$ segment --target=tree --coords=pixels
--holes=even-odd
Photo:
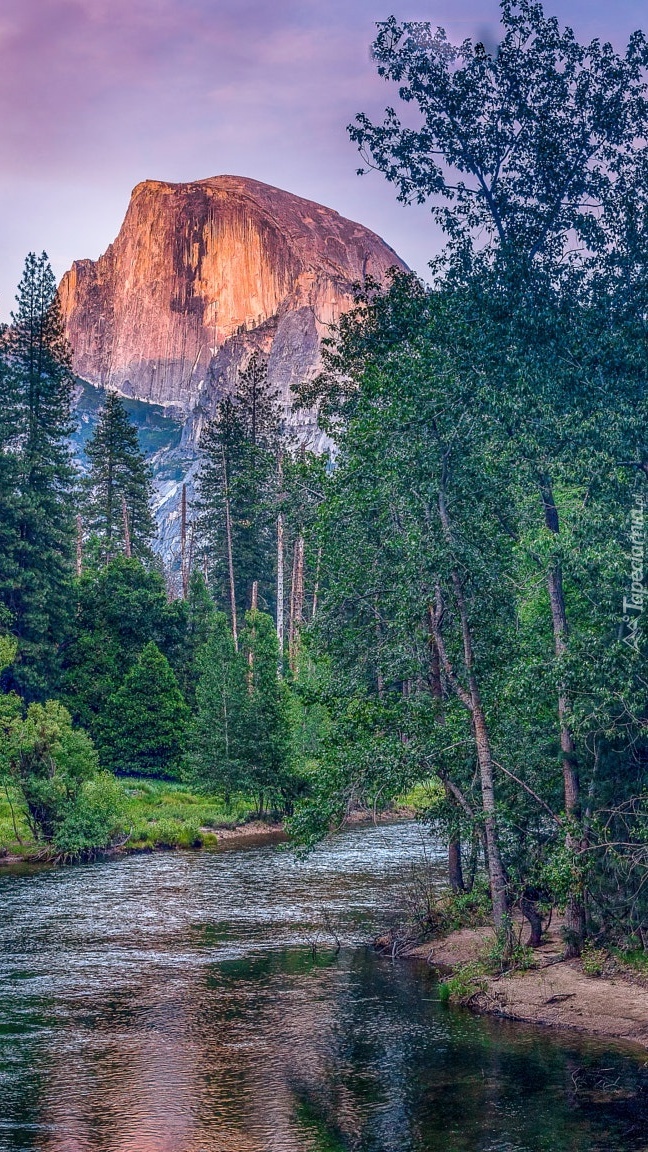
[[[151,511],[151,469],[139,447],[136,429],[129,419],[122,400],[115,392],[108,392],[95,429],[85,449],[90,465],[89,473],[84,480],[86,525],[92,535],[97,537],[103,562],[109,561],[117,551],[146,560],[150,558],[150,544],[156,530]]]
[[[44,704],[31,703],[24,720],[16,719],[8,736],[9,758],[13,777],[26,808],[28,821],[34,836],[68,855],[77,856],[108,845],[120,826],[121,793],[115,782],[99,772],[97,753],[87,733],[73,728],[70,715],[58,701],[49,700]]]
[[[247,766],[244,760],[245,722],[247,698],[246,665],[236,651],[226,615],[219,612],[214,619],[210,636],[197,659],[199,677],[196,689],[196,712],[191,726],[189,765],[198,783],[212,791],[222,794],[228,803],[233,794],[248,792],[252,788]]]
[[[218,603],[228,607],[235,633],[238,621],[251,603],[252,584],[257,581],[262,604],[273,605],[275,596],[274,579],[276,560],[276,488],[281,421],[276,395],[268,385],[266,361],[254,353],[245,369],[240,373],[236,393],[220,400],[214,419],[207,426],[200,441],[204,456],[199,482],[199,507],[198,530],[202,548],[208,550],[210,561],[210,580]]]
[[[140,560],[117,555],[111,562],[98,569],[86,569],[75,585],[76,609],[73,627],[63,654],[62,691],[64,699],[75,720],[90,732],[94,739],[99,740],[99,722],[108,697],[114,694],[146,645],[153,640],[169,659],[180,677],[189,677],[187,646],[187,603],[180,601],[168,602],[163,578],[158,572],[147,570]]]
[[[494,55],[470,41],[452,47],[441,29],[434,34],[428,24],[383,22],[373,49],[380,75],[400,83],[400,98],[419,107],[420,128],[403,127],[392,108],[381,126],[360,115],[349,131],[367,160],[398,185],[400,200],[432,201],[432,210],[450,238],[445,261],[456,284],[472,284],[474,302],[487,300],[492,347],[490,366],[507,381],[489,410],[501,429],[503,446],[514,440],[525,483],[535,490],[536,508],[553,547],[541,550],[554,650],[556,709],[563,771],[567,850],[573,854],[583,849],[580,769],[586,749],[577,747],[565,669],[572,643],[563,562],[564,551],[557,487],[570,468],[566,455],[580,439],[579,422],[593,430],[582,377],[589,385],[593,358],[582,346],[571,365],[565,352],[565,301],[584,304],[594,264],[601,255],[610,270],[609,215],[621,214],[637,220],[637,172],[644,170],[648,106],[644,70],[648,61],[648,47],[643,33],[634,33],[623,58],[597,39],[586,47],[531,0],[501,0],[503,38]],[[567,920],[573,950],[577,952],[585,927],[585,902],[576,890],[569,901]],[[582,461],[597,439],[590,435]],[[614,390],[606,387],[606,399],[614,400]],[[636,423],[629,442],[637,441]]]
[[[183,695],[191,708],[195,705],[197,684],[200,674],[199,657],[208,641],[216,624],[217,615],[214,603],[202,574],[195,569],[190,573],[186,599],[181,602],[184,606],[182,636],[177,653],[173,648],[171,652],[174,666]]]
[[[178,772],[183,752],[189,714],[170,664],[152,640],[144,649],[135,664],[126,675],[121,686],[107,701],[99,726],[101,759],[105,766],[116,773],[174,777]]]
[[[0,604],[7,605],[18,577],[17,552],[19,541],[19,452],[21,435],[20,404],[14,376],[10,371],[8,355],[8,331],[3,325],[0,329]]]
[[[18,496],[15,515],[18,538],[13,560],[16,575],[4,601],[13,618],[13,630],[19,642],[18,660],[13,669],[14,681],[28,697],[41,694],[56,681],[58,649],[69,619],[74,507],[73,493],[75,480],[68,441],[72,428],[70,413],[73,375],[54,278],[45,253],[39,257],[29,254],[18,290],[17,309],[6,337],[8,373],[16,415],[18,454]]]
[[[271,616],[252,609],[245,615],[245,626],[241,634],[240,657],[246,669],[247,692],[245,696],[242,723],[241,755],[252,792],[257,796],[259,814],[263,816],[268,802],[282,801],[282,806],[291,801],[293,781],[290,770],[290,740],[291,734],[287,688],[278,675],[279,652],[275,626]]]

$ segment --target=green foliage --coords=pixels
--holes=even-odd
[[[442,1003],[452,1003],[462,1005],[467,1005],[477,996],[486,991],[487,985],[486,975],[482,964],[477,961],[462,966],[450,977],[439,985],[439,998]]]
[[[191,728],[189,765],[195,779],[203,786],[228,798],[247,791],[250,786],[244,745],[245,739],[244,731],[248,691],[245,663],[236,653],[229,622],[224,613],[218,613],[215,617],[211,634],[197,661],[199,676],[196,692],[196,711]]]
[[[186,601],[175,602],[181,607],[184,617],[180,622],[181,639],[174,645],[170,646],[170,654],[179,684],[190,707],[195,708],[196,700],[196,689],[200,673],[199,658],[216,624],[216,609],[202,573],[195,570],[190,575]]]
[[[94,850],[107,847],[124,831],[124,793],[119,783],[109,772],[99,772],[89,780],[84,781],[73,805],[68,807],[56,829],[53,844],[59,852],[71,858],[78,858]]]
[[[13,425],[5,427],[0,446],[0,479],[4,484],[0,503],[0,541],[6,549],[0,563],[0,593],[11,618],[11,630],[20,645],[7,682],[31,698],[42,696],[55,685],[58,671],[58,647],[69,620],[74,501],[72,497],[75,477],[71,462],[69,444],[73,377],[55,280],[45,253],[38,257],[32,253],[27,257],[17,296],[17,309],[3,339],[4,361],[0,373],[6,408],[2,415]]]
[[[247,692],[242,717],[241,751],[249,783],[249,790],[259,798],[259,813],[263,813],[268,802],[272,805],[290,806],[298,783],[290,768],[291,736],[288,689],[278,673],[279,653],[275,627],[271,617],[259,611],[249,611],[245,617],[245,625],[240,637],[240,657],[246,667]]]
[[[99,739],[100,719],[109,696],[118,690],[124,678],[146,645],[152,640],[185,671],[188,658],[184,646],[187,633],[186,610],[182,602],[168,603],[164,581],[158,572],[148,571],[139,560],[118,556],[98,570],[86,570],[75,584],[76,608],[74,631],[66,647],[62,680],[63,696],[75,719],[87,729],[95,739]]]
[[[276,547],[277,476],[280,442],[281,414],[276,394],[268,387],[267,363],[255,353],[239,378],[234,396],[225,396],[218,404],[216,414],[204,431],[200,445],[204,454],[199,481],[199,516],[198,525],[201,548],[207,552],[210,568],[209,581],[219,607],[230,609],[230,590],[227,542],[227,516],[229,512],[235,579],[237,613],[241,616],[250,604],[252,582],[259,582],[259,602],[264,606],[274,605],[274,579]]]
[[[235,649],[226,615],[218,614],[210,637],[199,658],[200,677],[196,691],[197,709],[191,731],[190,765],[195,781],[227,798],[244,793],[257,796],[259,814],[272,807],[289,808],[301,784],[291,767],[291,706],[289,692],[278,673],[279,657],[275,626],[272,618],[258,611],[250,611],[246,615],[238,653]]]
[[[90,465],[88,474],[84,479],[84,509],[88,530],[91,535],[91,550],[98,550],[102,562],[108,562],[118,551],[127,554],[125,520],[128,527],[128,543],[132,555],[146,560],[150,559],[150,544],[156,530],[150,507],[152,491],[151,470],[139,446],[137,432],[129,419],[122,399],[114,392],[108,392],[93,433],[84,448]]]
[[[9,766],[33,836],[66,855],[76,857],[108,845],[120,828],[121,790],[112,777],[98,772],[97,754],[87,734],[72,727],[70,713],[57,701],[48,701],[44,704],[30,704],[24,721],[17,715],[7,734]]]
[[[189,713],[170,664],[152,640],[144,649],[137,661],[127,674],[120,688],[108,698],[100,723],[100,748],[102,763],[114,772],[173,777],[179,770],[185,742]]]
[[[644,70],[648,61],[648,47],[643,33],[634,33],[623,57],[598,40],[582,46],[569,28],[561,30],[556,19],[545,17],[542,5],[531,0],[501,0],[502,36],[495,52],[468,38],[459,45],[449,43],[444,31],[421,22],[398,23],[394,17],[380,23],[372,51],[380,76],[399,85],[399,97],[409,106],[407,127],[390,108],[382,125],[375,125],[363,114],[348,131],[369,164],[397,186],[402,202],[431,200],[433,214],[457,251],[487,247],[521,267],[547,259],[557,262],[566,255],[592,247],[599,237],[601,209],[614,205],[617,180],[633,163],[632,149],[645,137],[648,120]]]
[[[581,954],[581,960],[583,971],[587,976],[596,977],[603,975],[606,965],[609,960],[609,955],[605,949],[597,948],[588,940],[583,948]]]
[[[245,797],[240,797],[225,805],[220,797],[202,790],[198,793],[192,791],[184,784],[141,778],[128,778],[123,781],[126,795],[125,806],[125,825],[129,833],[127,844],[129,849],[150,850],[165,847],[177,848],[216,847],[219,829],[229,829],[245,823],[253,817],[253,801]]]

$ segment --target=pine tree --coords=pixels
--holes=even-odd
[[[14,556],[15,580],[4,601],[13,618],[13,630],[19,642],[18,662],[14,667],[14,680],[29,698],[40,694],[56,680],[59,647],[69,617],[73,535],[75,475],[70,457],[71,405],[73,379],[70,350],[66,340],[54,277],[45,253],[40,256],[28,255],[17,295],[17,309],[7,336],[7,385],[14,403],[16,433],[19,446],[17,475],[18,493],[15,510],[18,538]]]
[[[136,429],[129,419],[122,399],[114,392],[108,392],[96,428],[86,447],[86,454],[90,462],[90,471],[84,482],[85,496],[85,513],[89,530],[98,540],[102,561],[107,562],[118,552],[146,559],[150,557],[150,544],[156,530],[151,511],[151,470],[139,446]]]
[[[178,771],[183,750],[189,714],[170,664],[154,642],[150,642],[144,649],[135,665],[127,674],[120,688],[108,700],[100,727],[100,752],[102,763],[116,773],[173,777]]]
[[[202,574],[195,570],[190,574],[186,601],[176,602],[183,605],[185,626],[179,657],[174,663],[178,673],[179,682],[188,705],[193,708],[199,673],[199,656],[210,636],[215,623],[216,611],[214,603]]]
[[[252,584],[258,582],[261,602],[270,605],[275,598],[274,575],[276,560],[276,498],[278,455],[281,433],[281,414],[277,397],[268,384],[266,362],[255,353],[239,377],[236,395],[221,399],[214,418],[207,426],[200,442],[205,456],[199,483],[200,494],[198,527],[202,549],[208,551],[210,562],[210,580],[218,602],[230,610],[234,632],[236,623],[250,604]]]
[[[287,688],[278,675],[279,650],[275,627],[272,617],[265,613],[253,610],[246,613],[244,629],[242,633],[240,657],[247,666],[246,676],[248,689],[244,705],[244,716],[242,754],[251,791],[257,797],[259,814],[263,815],[268,804],[287,800],[290,790],[290,774],[289,765],[291,736]]]
[[[198,659],[199,678],[196,690],[197,711],[191,727],[189,763],[198,784],[224,796],[227,801],[235,794],[247,791],[251,787],[244,756],[244,729],[247,700],[246,665],[240,655],[236,651],[226,615],[219,612],[214,621],[211,635]]]

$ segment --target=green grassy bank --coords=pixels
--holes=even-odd
[[[235,800],[227,807],[219,797],[196,793],[183,784],[135,777],[121,779],[124,794],[123,807],[124,847],[128,850],[215,847],[218,839],[218,831],[238,827],[255,818],[253,801]],[[17,856],[27,860],[42,853],[44,846],[34,841],[16,794],[10,789],[0,791],[0,855]]]

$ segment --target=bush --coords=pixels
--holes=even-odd
[[[442,1003],[466,1004],[478,994],[485,991],[487,986],[483,964],[479,962],[473,962],[462,967],[439,986],[439,997]]]
[[[55,847],[65,855],[80,857],[94,850],[108,847],[123,830],[124,804],[123,790],[115,778],[108,772],[101,772],[93,779],[84,783],[75,803],[66,814],[54,837]]]
[[[89,735],[73,728],[69,712],[57,700],[30,705],[25,719],[16,718],[6,737],[8,765],[36,841],[43,841],[66,855],[77,856],[108,845],[119,828],[122,802],[121,790],[112,777],[98,771],[97,754]]]

